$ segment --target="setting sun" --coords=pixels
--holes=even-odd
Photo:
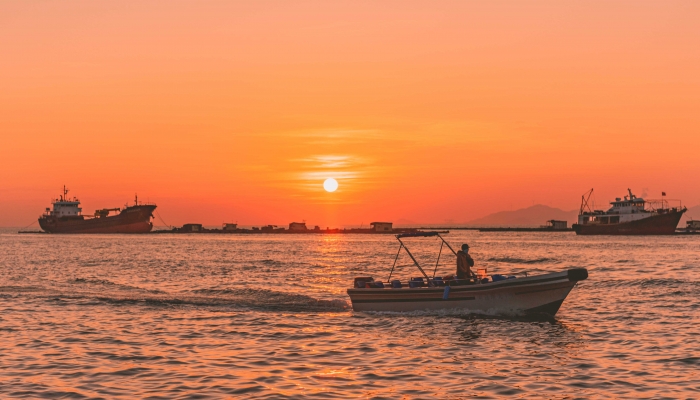
[[[324,189],[328,192],[333,192],[337,190],[338,186],[338,182],[333,178],[329,178],[324,181],[323,185]]]

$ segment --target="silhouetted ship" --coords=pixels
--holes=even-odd
[[[674,234],[677,226],[683,214],[688,209],[680,206],[672,208],[668,206],[668,200],[646,201],[642,198],[638,198],[628,189],[629,195],[611,202],[612,207],[608,211],[592,210],[589,205],[589,200],[593,189],[582,197],[582,202],[578,219],[578,223],[571,226],[578,235],[667,235]]]
[[[151,220],[156,204],[139,204],[137,196],[135,200],[135,204],[131,206],[126,205],[124,209],[117,208],[96,210],[93,216],[83,216],[79,200],[75,197],[69,200],[67,196],[68,190],[64,187],[63,194],[52,202],[53,210],[46,208],[46,212],[39,218],[39,226],[48,233],[145,233],[150,232],[153,226]],[[109,215],[114,212],[118,214]]]

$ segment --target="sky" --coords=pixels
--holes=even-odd
[[[460,223],[495,212],[543,204],[568,210],[578,209],[582,194],[592,188],[601,204],[625,194],[627,188],[652,198],[664,192],[690,206],[700,204],[700,73],[700,2],[692,1],[258,1],[0,1],[0,226],[24,226],[34,222],[65,185],[80,199],[85,212],[132,202],[134,196],[157,203],[159,216],[168,224],[237,222],[242,225],[285,224],[297,220],[320,226],[365,225],[372,221]],[[325,193],[322,183],[329,176],[339,181],[338,191]]]

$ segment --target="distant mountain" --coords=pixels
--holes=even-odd
[[[513,211],[503,211],[494,213],[487,216],[469,221],[465,224],[475,226],[494,226],[509,227],[524,226],[533,227],[545,225],[546,221],[554,219],[557,220],[564,220],[569,222],[569,226],[577,221],[578,210],[566,211],[544,205],[535,205],[530,207]]]

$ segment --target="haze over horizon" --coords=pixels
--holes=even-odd
[[[698,2],[571,3],[551,2],[320,2],[88,2],[6,2],[0,4],[0,192],[0,226],[25,226],[37,218],[66,184],[81,201],[85,213],[134,201],[133,196],[158,203],[158,213],[171,225],[195,222],[211,225],[237,221],[243,225],[308,221],[309,225],[336,226],[405,219],[420,222],[469,221],[497,212],[542,204],[567,211],[577,209],[582,194],[593,187],[598,204],[624,196],[629,186],[639,197],[659,198],[662,191],[689,206],[700,204],[700,186],[691,178],[700,174],[695,151],[700,148],[700,31]],[[336,192],[324,192],[323,181],[331,176],[339,182]]]

